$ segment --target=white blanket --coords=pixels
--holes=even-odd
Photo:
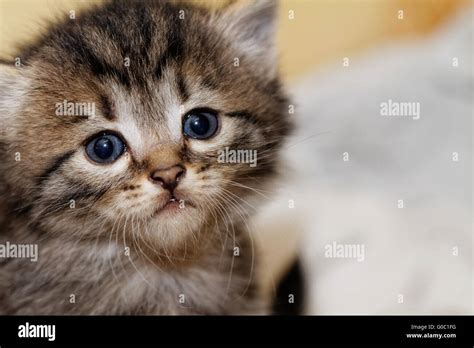
[[[295,98],[295,120],[300,128],[286,146],[285,155],[289,169],[287,176],[277,195],[256,220],[259,227],[267,229],[266,235],[280,240],[280,250],[274,250],[275,260],[295,243],[295,236],[302,236],[299,243],[307,282],[306,313],[311,314],[410,314],[473,313],[473,187],[472,183],[473,135],[473,13],[468,10],[427,39],[381,47],[366,56],[349,57],[349,66],[343,67],[343,56],[338,64],[316,73],[294,86],[292,93]],[[399,112],[407,116],[388,116]]]

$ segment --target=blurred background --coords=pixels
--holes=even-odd
[[[461,8],[469,6],[470,0],[280,0],[278,34],[278,38],[281,54],[281,70],[286,80],[295,79],[324,64],[371,48],[386,41],[429,34]],[[68,16],[71,10],[78,11],[100,1],[94,0],[0,0],[0,40],[2,57],[11,55],[16,45],[29,40],[36,35],[46,20]],[[204,6],[221,6],[229,0],[197,0]],[[398,10],[404,10],[404,20],[398,20]]]
[[[279,282],[296,258],[302,260],[305,279],[305,314],[435,313],[473,313],[472,160],[472,83],[473,79],[472,0],[280,0],[278,38],[281,71],[295,102],[295,119],[298,129],[285,150],[287,180],[274,194],[255,220],[256,239],[262,252],[263,271],[261,275],[268,293],[273,295]],[[35,37],[46,21],[67,16],[71,10],[78,12],[96,2],[88,0],[0,0],[0,58],[11,59],[16,45]],[[389,100],[421,103],[421,120],[384,118],[380,115],[379,104]],[[329,258],[325,253],[327,246],[332,244],[365,246],[364,262],[348,258]],[[205,6],[221,6],[223,1],[200,1]],[[457,162],[452,159],[454,151],[461,156]],[[399,208],[399,199],[404,201],[405,207]],[[453,67],[454,57],[460,63]]]

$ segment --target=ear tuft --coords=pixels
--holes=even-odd
[[[277,1],[273,0],[251,0],[243,3],[239,2],[234,2],[223,10],[219,19],[221,29],[229,40],[234,43],[237,49],[242,50],[244,54],[253,58],[268,67],[275,67],[277,54],[276,45],[276,27]]]
[[[27,89],[27,80],[23,75],[20,70],[13,65],[0,63],[0,140],[4,139],[5,133],[11,124],[10,122],[13,118],[18,108]]]
[[[9,92],[15,83],[21,76],[19,69],[12,64],[7,64],[2,62],[0,65],[0,101],[8,97]]]

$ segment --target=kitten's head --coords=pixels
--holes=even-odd
[[[275,172],[278,149],[289,130],[288,105],[277,76],[274,41],[275,4],[272,0],[252,2],[243,6],[236,4],[212,11],[190,5],[164,2],[116,2],[82,13],[76,18],[54,26],[37,42],[23,50],[19,57],[21,66],[2,67],[0,75],[1,149],[1,175],[5,183],[4,194],[11,209],[33,222],[38,230],[83,238],[103,236],[121,241],[125,239],[144,240],[168,250],[182,249],[185,244],[202,239],[202,234],[214,224],[224,224],[243,214],[247,201]]]

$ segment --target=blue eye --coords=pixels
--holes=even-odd
[[[125,145],[121,139],[117,136],[112,134],[104,134],[97,137],[90,141],[86,146],[86,152],[90,159],[96,162],[101,163],[110,163],[114,161],[123,154],[125,149]]]
[[[218,124],[217,115],[211,111],[205,110],[193,110],[185,116],[183,123],[183,132],[186,136],[194,139],[198,139],[202,140],[207,139],[213,136],[217,130]]]

